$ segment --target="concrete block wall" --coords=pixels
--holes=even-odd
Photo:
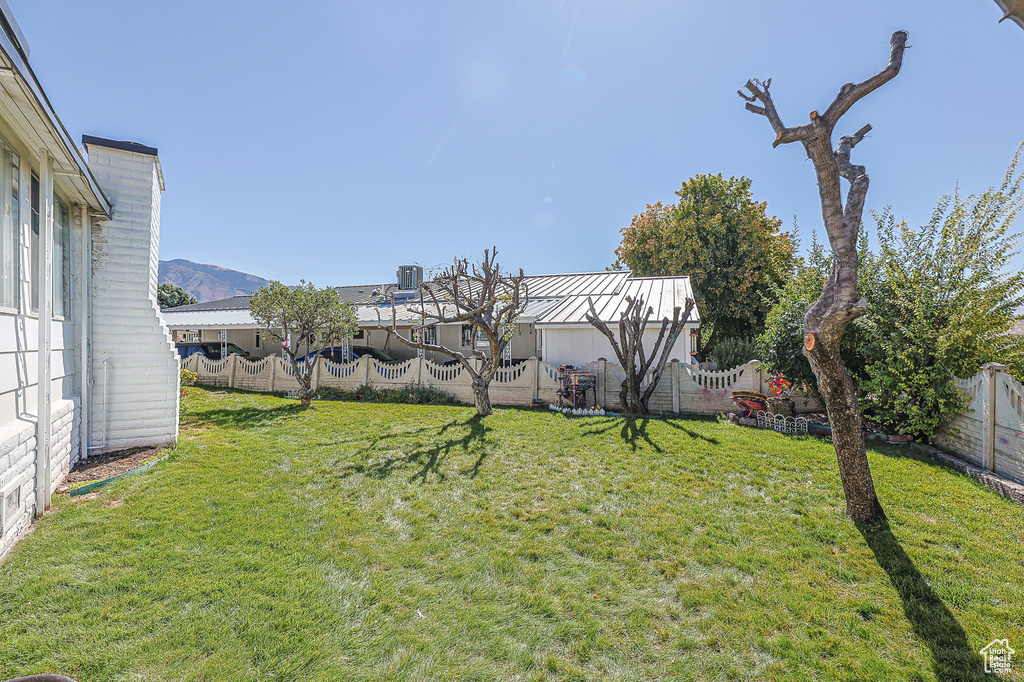
[[[93,228],[92,317],[90,437],[93,454],[137,445],[170,446],[176,442],[178,428],[179,362],[171,335],[159,311],[156,295],[162,182],[159,161],[155,153],[128,151],[86,141],[90,168],[115,209],[113,219]]]

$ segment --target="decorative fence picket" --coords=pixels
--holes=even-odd
[[[727,371],[706,371],[674,360],[666,366],[664,374],[652,397],[651,406],[656,413],[668,414],[691,413],[715,414],[736,409],[729,397],[734,390],[765,390],[757,360]],[[441,365],[430,360],[415,358],[401,363],[385,364],[365,356],[351,363],[337,364],[321,359],[313,374],[315,388],[322,386],[351,391],[363,384],[391,387],[410,385],[426,385],[448,392],[464,402],[473,402],[471,376],[461,364]],[[265,392],[293,391],[299,387],[291,365],[276,355],[253,362],[234,356],[216,362],[197,354],[189,357],[183,365],[197,373],[200,385],[232,387]],[[557,366],[533,358],[512,366],[498,368],[488,390],[494,404],[531,405],[535,399],[555,403],[559,387]],[[618,398],[625,371],[616,364],[600,359],[583,367],[599,376],[593,401],[611,410],[621,409]]]

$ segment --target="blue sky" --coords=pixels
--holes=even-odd
[[[744,175],[753,179],[753,193],[790,227],[796,214],[803,244],[821,221],[812,167],[797,144],[771,149],[773,134],[766,119],[747,113],[735,93],[750,77],[773,78],[772,91],[784,122],[800,125],[812,109],[824,110],[844,82],[861,80],[885,66],[892,31],[909,30],[910,44],[900,76],[851,109],[836,132],[845,135],[870,122],[875,130],[854,154],[871,176],[868,209],[892,205],[897,216],[923,223],[939,197],[956,186],[973,193],[998,182],[1024,134],[1024,30],[1005,21],[993,0],[729,3],[586,0],[520,0],[504,2],[262,1],[8,0],[30,44],[32,65],[68,130],[158,146],[166,180],[160,256],[216,264],[291,283],[303,278],[322,285],[389,281],[400,263],[435,265],[497,244],[504,265],[536,273],[601,270],[613,260],[620,229],[649,202],[672,201],[681,182],[697,173]]]

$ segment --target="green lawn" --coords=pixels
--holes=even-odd
[[[60,672],[81,680],[655,679],[930,680],[983,679],[977,651],[997,636],[1024,653],[1024,509],[908,450],[887,447],[870,452],[876,484],[892,522],[891,530],[862,531],[846,518],[833,452],[823,440],[782,436],[708,421],[566,418],[546,411],[502,410],[482,420],[469,408],[319,402],[303,413],[293,400],[191,388],[183,409],[181,446],[152,470],[113,484],[89,499],[63,498],[0,567],[0,679],[37,672]]]

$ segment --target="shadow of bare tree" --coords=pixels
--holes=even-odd
[[[880,567],[885,571],[903,603],[904,612],[915,632],[931,649],[936,678],[945,681],[966,681],[999,679],[984,673],[983,663],[978,653],[973,650],[961,625],[928,583],[886,524],[880,526],[856,522],[856,526],[872,551]]]
[[[620,437],[625,444],[629,445],[633,452],[637,451],[640,442],[645,442],[656,452],[663,452],[662,447],[652,439],[648,432],[648,427],[652,419],[643,417],[627,417],[609,417],[596,424],[589,423],[585,426],[594,426],[589,430],[583,431],[583,436],[590,436],[604,434],[614,430],[621,423],[619,430]],[[675,429],[682,431],[692,438],[702,440],[715,445],[721,443],[716,439],[707,437],[688,428],[672,420],[664,419],[657,420]]]
[[[209,425],[222,427],[243,429],[263,427],[284,420],[300,416],[306,408],[302,408],[299,403],[291,403],[277,407],[267,408],[246,407],[226,409],[221,408],[198,411],[191,411],[183,415],[183,422],[190,423],[200,426]]]
[[[441,466],[449,455],[459,452],[478,455],[474,464],[458,473],[475,478],[491,450],[486,445],[486,435],[491,430],[480,415],[475,415],[464,421],[452,420],[441,426],[432,436],[428,445],[416,444],[409,449],[407,443],[428,432],[433,432],[433,428],[426,427],[406,432],[386,434],[372,438],[358,453],[368,460],[379,452],[382,445],[399,454],[386,456],[370,463],[350,464],[341,471],[341,478],[347,478],[354,475],[362,475],[380,479],[388,478],[398,470],[412,465],[417,467],[408,482],[425,482],[431,474],[443,480],[447,477]]]

